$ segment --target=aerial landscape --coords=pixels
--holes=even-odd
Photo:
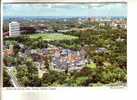
[[[61,3],[53,4],[45,4],[4,4],[3,9],[4,10],[3,17],[3,87],[83,87],[106,86],[127,86],[127,3],[102,3],[80,4],[59,4]]]

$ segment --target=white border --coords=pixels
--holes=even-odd
[[[127,2],[127,0],[3,0],[3,2]]]
[[[3,74],[3,66],[2,68],[3,64],[3,51],[2,53],[3,49],[3,44],[2,46],[3,42],[3,33],[2,35],[3,31],[3,5],[1,1],[1,7],[0,5],[1,9],[1,14],[0,21],[1,25],[0,34],[1,32],[0,37],[0,44],[1,42],[0,47],[0,56],[1,54],[0,63],[0,96],[1,94],[0,99],[2,98],[2,92],[1,89],[2,91],[3,81],[3,76],[2,78]]]

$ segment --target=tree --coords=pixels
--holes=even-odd
[[[49,66],[50,64],[47,54],[44,58],[45,64],[44,62],[45,68],[49,70]]]
[[[55,83],[57,83],[59,85],[63,85],[65,82],[66,77],[67,78],[66,74],[62,72],[53,71],[49,71],[49,73],[47,73],[43,74],[42,81],[42,85],[45,86],[50,86],[54,84]]]
[[[28,75],[28,73],[29,75],[28,70],[26,65],[21,65],[17,67],[16,66],[17,72],[16,76],[18,80],[22,85],[27,86],[28,86],[29,82]]]
[[[6,68],[4,66],[3,71],[3,87],[13,87],[13,86],[10,81],[10,78],[7,72],[6,73]]]
[[[38,68],[37,70],[36,65],[35,67],[31,61],[27,61],[26,64],[18,66],[17,68],[16,66],[17,72],[17,76],[16,74],[18,81],[19,79],[19,83],[20,81],[22,85],[27,86],[41,86],[41,81],[38,77]]]
[[[13,47],[13,50],[15,54],[16,56],[19,51],[20,50],[20,46],[17,44],[16,43]]]

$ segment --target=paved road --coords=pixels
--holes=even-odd
[[[12,83],[14,87],[21,87],[20,83],[18,82],[16,77],[13,73],[13,68],[11,67],[12,68],[7,68],[8,75],[10,76],[11,80],[10,80]]]

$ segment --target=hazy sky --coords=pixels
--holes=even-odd
[[[99,3],[101,4],[4,4],[4,9],[3,7],[4,12],[4,16],[127,16],[127,4],[121,3],[111,3],[103,4]]]

